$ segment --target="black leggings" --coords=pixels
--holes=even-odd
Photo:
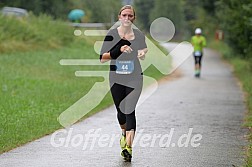
[[[112,87],[111,88],[111,92],[117,111],[117,115],[118,121],[120,125],[124,125],[126,122],[126,131],[135,130],[136,130],[136,125],[135,108],[141,92],[142,87],[133,88],[126,86],[120,84],[114,83]]]
[[[194,56],[195,61],[195,65],[198,64],[199,64],[200,68],[201,66],[202,55],[200,56]]]

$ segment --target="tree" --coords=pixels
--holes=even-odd
[[[151,23],[149,19],[149,16],[154,4],[154,1],[152,0],[136,0],[134,1],[134,5],[136,12],[136,24],[139,25],[141,30],[149,31],[150,23]]]
[[[119,10],[121,6],[121,2],[117,0],[97,0],[93,1],[89,0],[82,0],[82,6],[85,12],[86,10],[87,12],[87,17],[89,17],[89,21],[92,22],[99,22],[110,23],[111,21],[115,21],[117,18],[117,13]]]
[[[225,36],[227,41],[237,54],[239,54],[243,57],[245,58],[249,58],[252,54],[252,26],[251,22],[252,18],[252,1],[250,0],[242,0],[244,1],[236,0],[229,1],[225,0],[220,0],[217,5],[217,14],[220,25],[226,34]]]
[[[155,0],[154,5],[154,7],[151,12],[149,16],[149,19],[151,22],[155,20],[156,18],[161,17],[166,17],[171,20],[174,24],[176,29],[176,34],[177,34],[183,31],[182,28],[183,27],[185,22],[184,21],[183,2],[182,0],[172,1]]]

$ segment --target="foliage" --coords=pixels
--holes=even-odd
[[[184,5],[183,0],[174,1],[170,1],[154,0],[156,1],[150,0],[135,0],[134,3],[137,15],[137,21],[136,23],[140,25],[141,29],[149,33],[149,29],[152,22],[156,19],[160,17],[165,17],[171,20],[175,26],[175,31],[176,29],[175,35],[177,36],[182,34],[183,35],[185,23],[184,14],[183,3]]]
[[[72,6],[69,0],[37,0],[29,1],[29,3],[27,3],[27,0],[1,0],[0,6],[7,6],[23,8],[33,12],[36,15],[40,15],[41,13],[45,13],[55,18],[66,18],[66,15],[63,14],[67,14],[70,9],[68,7]]]
[[[30,13],[28,17],[21,18],[19,19],[14,17],[4,16],[0,15],[0,49],[1,53],[6,52],[15,51],[40,49],[57,48],[68,45],[73,41],[73,29],[65,23],[60,21],[53,21],[51,17],[47,15],[42,14],[37,17]]]
[[[149,32],[150,24],[151,22],[149,17],[150,13],[150,12],[152,9],[154,5],[154,1],[152,0],[134,0],[134,4],[136,12],[136,24],[139,25],[140,29],[145,31],[148,32]]]
[[[184,22],[184,18],[182,5],[182,1],[180,0],[175,1],[171,1],[155,0],[154,7],[151,12],[149,16],[151,22],[152,21],[159,17],[166,17],[171,20],[174,24],[176,29],[176,33],[177,33],[181,32]]]
[[[111,22],[111,20],[113,20],[117,19],[117,12],[120,8],[122,4],[121,3],[120,1],[116,0],[94,0],[96,1],[88,0],[45,0],[47,1],[42,0],[38,0],[30,1],[28,4],[26,0],[2,0],[2,2],[0,2],[0,7],[6,6],[10,6],[23,8],[33,12],[36,16],[42,13],[47,13],[45,14],[50,15],[55,19],[59,19],[60,18],[66,20],[67,18],[68,13],[73,9],[79,8],[84,10],[86,14],[84,18],[85,21],[94,22]]]
[[[201,0],[203,1],[197,0],[184,0],[184,9],[186,22],[187,26],[186,28],[192,35],[193,31],[196,27],[201,27],[208,37],[213,37],[216,30],[219,29],[223,30],[224,32],[225,41],[228,43],[235,52],[237,56],[248,59],[252,54],[252,2],[251,0],[242,0],[244,1],[236,0]]]
[[[217,14],[220,25],[222,27],[226,34],[226,40],[238,55],[240,55],[244,58],[249,58],[252,54],[252,44],[251,46],[252,40],[252,1],[250,0],[242,0],[244,1],[234,0],[230,1],[224,0],[220,0],[217,5],[218,11],[217,9]]]
[[[86,0],[84,1],[87,6],[87,9],[91,11],[90,21],[91,19],[93,23],[94,22],[102,22],[109,23],[112,21],[117,21],[117,16],[119,11],[121,7],[121,5],[120,1],[116,0],[105,0],[107,1],[101,0],[96,0],[94,1]]]

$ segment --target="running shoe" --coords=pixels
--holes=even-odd
[[[201,71],[197,70],[195,72],[195,77],[199,78],[200,76],[200,72]]]
[[[124,159],[125,161],[130,162],[131,162],[132,156],[132,148],[126,145],[125,149],[123,151],[122,149],[121,155]]]

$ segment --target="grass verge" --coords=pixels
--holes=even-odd
[[[233,51],[229,47],[228,45],[224,43],[219,41],[214,41],[216,42],[211,42],[210,46],[215,49],[219,51],[226,60],[232,65],[234,69],[234,73],[241,83],[243,91],[244,91],[247,108],[247,113],[245,117],[245,121],[243,125],[249,129],[250,129],[248,136],[249,144],[246,149],[246,162],[244,166],[248,167],[252,167],[252,133],[251,129],[252,125],[252,64],[251,60],[240,58],[242,57],[238,55],[234,55]]]
[[[1,91],[0,92],[0,101],[1,105],[0,122],[1,127],[0,134],[1,138],[0,147],[0,153],[50,133],[62,127],[57,120],[59,114],[87,93],[91,88],[94,83],[101,80],[100,78],[80,77],[82,78],[75,77],[74,73],[78,70],[93,70],[90,68],[77,66],[61,66],[59,63],[60,59],[65,58],[78,58],[82,57],[91,58],[98,58],[91,47],[86,45],[79,45],[57,50],[39,51],[34,51],[6,54],[2,54],[0,57],[0,62],[2,62],[0,68],[1,73],[0,78]],[[108,95],[105,100],[96,108],[92,112],[100,110],[111,104],[111,100]]]

